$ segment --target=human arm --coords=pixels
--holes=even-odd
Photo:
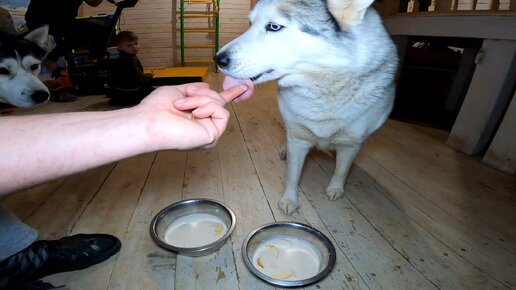
[[[135,107],[111,111],[62,113],[55,114],[5,117],[0,120],[0,131],[4,137],[0,141],[2,156],[0,160],[0,194],[5,194],[53,179],[143,153],[167,149],[188,149],[214,146],[225,130],[230,113],[223,108],[225,104],[244,92],[247,88],[235,87],[218,94],[210,89],[204,84],[190,84],[179,86],[161,87],[157,89]]]

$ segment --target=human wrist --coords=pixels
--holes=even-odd
[[[170,142],[167,142],[167,136],[162,114],[159,110],[153,110],[145,108],[141,108],[139,105],[128,109],[134,120],[136,122],[135,127],[139,132],[141,144],[140,143],[142,153],[144,153],[168,149],[175,149],[170,147]]]

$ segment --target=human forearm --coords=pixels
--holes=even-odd
[[[0,149],[3,155],[0,161],[0,193],[4,194],[52,179],[152,150],[146,126],[146,118],[140,113],[135,113],[133,109],[124,109],[115,111],[74,113],[17,117],[3,117],[0,123],[0,132],[4,136],[0,141]]]
[[[184,150],[214,146],[225,130],[230,113],[224,109],[224,105],[247,90],[247,87],[236,87],[220,93],[210,90],[206,84],[195,83],[178,86],[165,86],[156,89],[137,106],[113,111],[65,113],[58,114],[5,117],[0,119],[0,151],[3,155],[0,161],[0,195],[5,194],[53,179],[142,153],[166,149],[175,149]]]

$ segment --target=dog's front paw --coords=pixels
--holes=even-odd
[[[344,189],[339,187],[334,187],[328,186],[326,189],[326,194],[329,198],[331,200],[335,200],[341,198],[344,194]]]
[[[291,215],[297,208],[298,207],[297,202],[297,200],[295,200],[288,198],[282,197],[278,204],[279,209],[284,213],[287,215]]]

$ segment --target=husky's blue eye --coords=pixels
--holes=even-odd
[[[272,23],[268,23],[266,26],[266,30],[269,31],[275,32],[279,31],[285,27],[283,26],[278,24]]]
[[[33,71],[38,69],[40,65],[38,64],[34,64],[30,66],[30,69],[33,70]]]

